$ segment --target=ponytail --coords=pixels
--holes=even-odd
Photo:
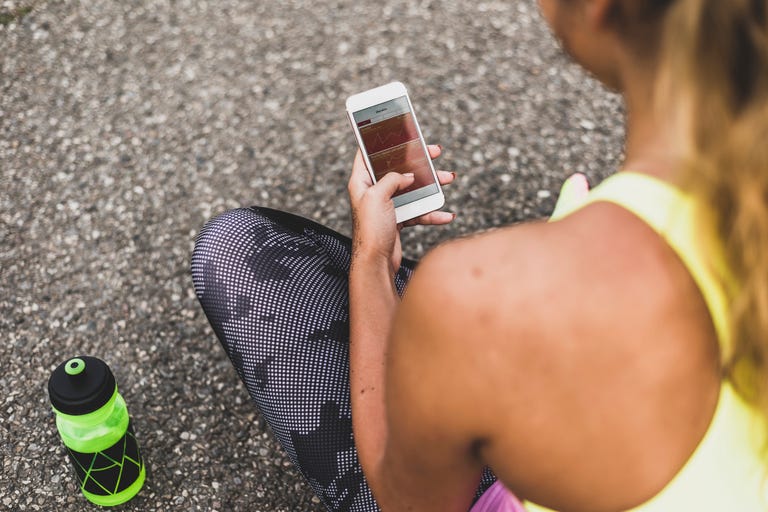
[[[768,418],[768,0],[676,0],[671,4],[664,17],[659,89],[660,107],[677,113],[685,162],[682,185],[711,210],[711,226],[716,232],[729,274],[722,276],[730,306],[730,333],[733,349],[722,363],[724,375],[744,398],[757,406]]]

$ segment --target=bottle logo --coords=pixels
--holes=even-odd
[[[116,495],[127,489],[139,478],[143,464],[131,421],[124,436],[116,443],[105,450],[94,453],[83,453],[66,448],[73,463],[82,491],[87,494],[98,496],[109,496]]]

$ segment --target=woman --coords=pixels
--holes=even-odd
[[[405,511],[519,510],[523,498],[529,510],[599,511],[768,510],[765,419],[768,398],[768,4],[765,0],[540,0],[543,14],[572,57],[601,81],[624,95],[628,111],[626,158],[621,170],[577,204],[560,204],[554,222],[526,224],[448,243],[431,252],[418,266],[402,258],[391,196],[413,178],[392,173],[372,186],[359,154],[348,183],[354,221],[350,266],[350,241],[309,221],[266,209],[235,210],[215,219],[201,232],[192,261],[196,290],[209,319],[256,402],[285,448],[330,510],[376,510]],[[454,215],[437,211],[414,222],[444,225]]]

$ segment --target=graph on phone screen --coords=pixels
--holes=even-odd
[[[354,116],[376,180],[380,179],[389,172],[405,173],[410,172],[415,174],[415,183],[397,195],[407,194],[409,200],[415,200],[438,191],[433,178],[428,158],[423,149],[415,121],[406,97],[402,97],[356,112]]]
[[[411,113],[405,113],[362,128],[361,133],[369,155],[374,154],[380,151],[418,139],[418,134]]]

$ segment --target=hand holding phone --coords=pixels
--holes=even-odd
[[[392,198],[395,208],[396,222],[401,223],[440,208],[444,205],[445,199],[406,89],[402,83],[394,82],[348,97],[346,104],[347,112],[367,169],[374,183],[390,172],[402,174],[410,173],[414,175],[413,184],[397,192]]]

